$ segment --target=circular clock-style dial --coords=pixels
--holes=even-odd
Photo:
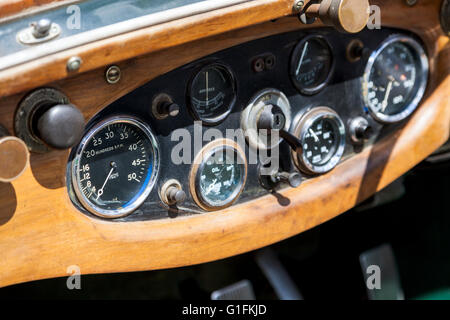
[[[368,64],[364,82],[364,97],[368,108],[375,119],[384,122],[396,122],[402,120],[408,116],[414,111],[423,95],[427,81],[428,63],[422,48],[415,40],[408,38],[393,38],[381,46],[379,50],[372,55]]]
[[[220,149],[206,159],[200,172],[199,171],[200,178],[200,182],[199,184],[201,197],[209,203],[216,204],[216,203],[220,204],[227,200],[234,192],[234,191],[240,187],[243,169],[234,159],[235,154],[228,155]]]
[[[335,153],[339,143],[339,131],[334,122],[325,118],[319,118],[308,129],[303,139],[303,151],[307,160],[314,165],[320,165],[328,162]]]
[[[247,167],[245,156],[241,151],[230,145],[218,143],[214,141],[205,147],[202,152],[203,156],[198,167],[194,167],[191,179],[195,180],[191,184],[192,191],[198,204],[203,208],[209,210],[220,209],[231,205],[237,198],[243,189],[245,184]]]
[[[307,112],[299,119],[294,130],[294,134],[299,137],[302,147],[300,153],[292,152],[294,162],[298,168],[306,173],[313,174],[318,174],[325,173],[333,169],[339,162],[345,150],[345,126],[337,113],[333,110],[327,107],[316,107]]]
[[[73,163],[72,175],[74,188],[79,199],[85,208],[97,215],[104,217],[119,217],[131,212],[144,201],[153,186],[159,166],[156,141],[147,126],[136,120],[120,118],[105,122],[93,130],[82,140]]]
[[[301,41],[294,50],[291,62],[290,72],[292,80],[296,88],[303,94],[313,94],[323,89],[330,77],[332,68],[333,60],[331,49],[326,40],[321,37],[313,36],[315,37],[309,37]]]
[[[213,124],[221,121],[230,113],[236,98],[234,78],[231,73],[226,67],[219,65],[210,65],[200,70],[193,79],[191,83],[189,93],[190,105],[193,113],[197,119],[209,124]]]

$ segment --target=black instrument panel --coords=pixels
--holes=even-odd
[[[356,35],[342,34],[330,28],[321,28],[287,33],[253,41],[224,50],[193,62],[159,77],[126,95],[105,108],[90,120],[86,128],[86,136],[102,122],[116,118],[133,118],[150,129],[155,138],[159,156],[158,173],[153,186],[139,207],[126,216],[121,216],[113,221],[138,221],[204,213],[215,209],[198,202],[203,198],[220,200],[228,206],[252,200],[270,193],[262,184],[260,179],[261,161],[255,163],[256,153],[246,140],[238,147],[233,145],[226,129],[242,129],[243,112],[258,93],[268,90],[272,92],[280,92],[290,106],[290,113],[286,118],[286,127],[290,133],[296,133],[296,126],[305,114],[313,114],[316,108],[323,107],[338,118],[337,126],[328,120],[314,120],[304,134],[304,140],[319,150],[311,153],[313,157],[320,157],[320,148],[325,148],[326,160],[343,161],[385,135],[400,127],[401,123],[383,123],[372,117],[365,100],[363,84],[370,56],[392,37],[406,37],[420,43],[415,36],[407,32],[386,28],[379,30],[366,30]],[[220,163],[220,172],[215,172],[210,163],[195,163],[196,158],[209,159],[198,155],[213,148],[214,141],[226,140],[227,149],[233,149],[234,161],[243,159],[245,166],[241,163]],[[314,179],[319,172],[303,169],[292,156],[292,149],[285,140],[279,144],[279,172],[297,173],[303,179]],[[67,177],[69,194],[74,205],[87,215],[92,215],[92,210],[87,210],[77,196],[77,182],[71,173],[76,153],[80,148],[74,147],[69,160]],[[151,103],[162,94],[181,107],[175,116],[160,117],[156,115]],[[167,181],[177,181],[178,187],[185,193],[185,200],[179,204],[171,204],[163,201]],[[353,119],[364,119],[370,127],[370,137],[362,143],[355,142],[351,129]],[[356,39],[365,45],[360,50],[358,59],[348,59],[349,44]],[[127,177],[134,172],[121,172],[110,165],[106,171]],[[328,135],[335,138],[337,134],[342,135],[339,146],[333,141],[327,142]],[[234,198],[225,200],[223,194],[227,189]],[[339,158],[333,157],[330,150],[339,149]],[[290,187],[285,183],[278,183],[274,189]],[[203,182],[201,171],[203,167],[208,169]],[[200,196],[196,186],[202,186],[204,194]],[[336,127],[341,131],[332,133],[326,132]],[[239,181],[238,176],[242,178],[245,170],[245,180]],[[310,158],[311,162],[324,160]],[[383,96],[389,93],[378,93]]]

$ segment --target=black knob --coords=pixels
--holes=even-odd
[[[175,186],[171,186],[167,189],[166,193],[166,197],[169,203],[173,205],[174,204],[181,203],[184,201],[186,197],[186,193],[181,189]]]
[[[59,104],[51,107],[42,112],[37,112],[33,120],[37,129],[36,135],[44,142],[51,147],[58,149],[65,149],[73,147],[81,139],[84,129],[85,120],[81,112],[72,104]]]
[[[167,101],[163,101],[158,104],[158,113],[165,116],[169,116],[174,117],[178,115],[180,111],[180,109],[179,105],[173,102]]]

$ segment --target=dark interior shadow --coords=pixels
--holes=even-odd
[[[68,156],[68,151],[65,150],[61,151],[56,150],[52,150],[51,152],[43,154],[34,153],[30,153],[30,165],[34,176],[37,181],[44,187],[50,189],[56,189],[65,186],[66,168]]]
[[[0,226],[6,224],[13,216],[16,210],[17,205],[17,201],[16,194],[14,188],[11,183],[6,183],[0,182]]]
[[[280,205],[285,207],[290,205],[291,202],[289,198],[286,197],[274,190],[274,191],[269,192],[278,199],[277,200]]]
[[[358,194],[357,199],[357,203],[360,203],[367,199],[376,193],[382,176],[387,164],[390,160],[390,156],[399,136],[392,133],[398,130],[402,130],[409,121],[408,121],[399,128],[393,128],[389,126],[384,126],[376,140],[369,156]]]
[[[177,206],[175,205],[171,205],[168,210],[167,213],[168,211],[168,216],[171,218],[175,218],[179,216],[179,210]]]

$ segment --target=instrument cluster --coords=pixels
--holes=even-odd
[[[331,171],[343,161],[399,127],[417,108],[425,93],[428,77],[428,59],[419,39],[411,34],[395,29],[366,30],[356,35],[346,35],[326,28],[284,34],[253,41],[219,52],[162,75],[114,102],[91,119],[81,142],[72,150],[67,169],[68,190],[72,201],[79,210],[87,214],[124,221],[146,220],[179,216],[218,210],[290,187],[298,187],[303,181]]]

